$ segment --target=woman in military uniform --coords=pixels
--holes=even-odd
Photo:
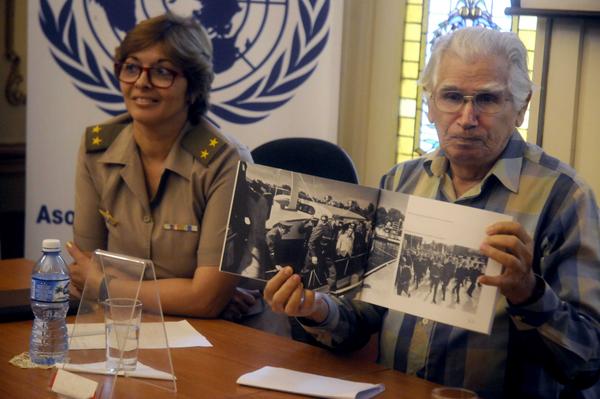
[[[164,313],[203,317],[217,317],[230,300],[239,278],[218,271],[230,201],[238,159],[251,161],[250,153],[231,138],[220,132],[203,117],[207,110],[209,91],[213,78],[211,42],[203,28],[194,20],[167,14],[141,22],[127,34],[115,53],[115,71],[128,113],[103,124],[89,127],[84,135],[78,157],[76,180],[74,243],[69,243],[68,248],[75,261],[70,267],[74,292],[81,291],[87,276],[91,291],[118,290],[118,286],[111,286],[119,279],[103,280],[89,259],[90,252],[98,248],[135,257],[153,259]],[[139,297],[143,302],[155,294],[155,286],[143,281]]]

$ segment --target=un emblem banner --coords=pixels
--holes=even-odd
[[[118,81],[113,74],[113,52],[125,33],[142,20],[168,11],[196,18],[208,30],[214,49],[215,80],[212,88],[208,118],[223,131],[233,135],[251,148],[278,137],[293,136],[317,137],[336,142],[337,130],[343,2],[336,0],[28,0],[28,67],[26,257],[35,260],[41,239],[52,236],[66,240],[71,239],[75,158],[81,135],[85,127],[100,122],[125,111]]]

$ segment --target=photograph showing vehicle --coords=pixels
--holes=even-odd
[[[372,233],[372,226],[378,194],[378,190],[269,167],[241,162],[239,168],[228,226],[221,270],[256,279],[267,280],[283,266],[292,266],[296,272],[302,276],[305,287],[326,292],[340,293],[359,285],[366,268]]]

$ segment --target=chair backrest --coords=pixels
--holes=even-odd
[[[358,175],[352,160],[348,154],[338,145],[316,138],[281,138],[262,144],[251,151],[255,163],[331,179],[358,184]]]

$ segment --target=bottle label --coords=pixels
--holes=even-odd
[[[33,277],[31,283],[31,299],[36,301],[47,302],[64,302],[69,300],[69,287],[70,279],[56,280],[50,280],[40,279]]]

